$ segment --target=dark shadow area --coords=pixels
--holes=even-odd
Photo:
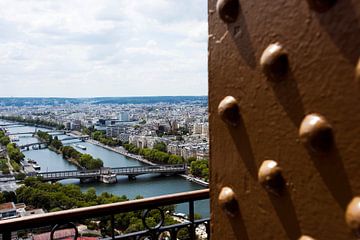
[[[320,0],[322,1],[316,0],[307,0],[308,3],[310,7],[311,8],[318,12],[324,12],[328,10],[332,7],[334,6],[337,1],[338,0]]]
[[[286,76],[282,79],[278,81],[274,81],[269,79],[267,82],[272,88],[279,103],[280,103],[287,114],[296,127],[299,127],[305,115],[305,111],[303,106],[301,97],[299,92],[297,83],[291,71],[289,71]]]
[[[321,177],[323,181],[336,201],[340,205],[343,210],[345,210],[353,195],[349,182],[348,177],[345,171],[343,163],[338,151],[335,147],[333,150],[326,154],[318,155],[311,153],[312,154],[311,158]]]
[[[239,4],[238,17],[235,23],[228,24],[228,30],[239,51],[239,53],[241,56],[245,61],[247,65],[253,69],[257,66],[256,65],[255,51],[251,41],[250,35],[248,29],[246,20],[243,14],[242,13],[241,7]]]
[[[291,199],[290,194],[285,185],[284,188],[281,192],[281,196],[277,196],[271,193],[268,193],[269,198],[281,223],[287,235],[288,239],[294,240],[298,240],[298,239],[301,235],[301,231],[300,227],[295,210],[294,206]]]
[[[338,48],[343,56],[346,58],[355,66],[359,58],[360,54],[360,24],[356,13],[355,8],[350,0],[342,0],[336,2],[329,10],[323,13],[316,13],[316,17],[317,17],[321,25],[331,38],[334,43]]]
[[[232,217],[228,217],[228,219],[231,225],[232,229],[232,231],[238,240],[249,240],[249,237],[247,231],[241,212],[237,203],[236,204],[232,212],[233,214],[233,216]]]
[[[238,122],[237,126],[233,127],[232,126],[228,126],[229,133],[230,133],[233,139],[236,144],[237,149],[241,157],[241,158],[252,177],[257,180],[257,167],[255,161],[253,152],[250,141],[249,136],[247,132],[245,124],[241,116],[239,116]]]

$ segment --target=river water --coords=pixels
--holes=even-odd
[[[148,197],[194,190],[203,189],[200,185],[190,182],[179,176],[174,176],[166,177],[153,174],[151,175],[145,175],[137,176],[135,180],[129,181],[126,176],[118,176],[118,183],[112,184],[107,184],[98,182],[82,184],[78,179],[63,180],[62,183],[67,184],[77,184],[84,191],[91,187],[95,188],[97,193],[107,192],[119,195],[126,195],[130,200],[139,195],[144,197]],[[34,159],[41,167],[41,172],[71,170],[77,170],[76,166],[63,159],[61,155],[47,149],[33,150],[23,152],[26,158]],[[134,159],[129,158],[120,154],[103,148],[88,142],[82,142],[79,144],[86,146],[86,151],[75,147],[80,152],[91,154],[93,157],[102,159],[105,167],[117,167],[140,166],[144,164]],[[209,216],[209,200],[195,201],[195,212],[201,214],[204,218]],[[37,142],[39,141],[30,135],[20,135],[18,145]],[[8,128],[8,132],[15,133],[35,131],[35,127],[24,126],[23,127]],[[184,203],[177,206],[177,212],[188,213],[188,204]],[[63,143],[66,145],[73,145],[79,141],[67,141]],[[66,137],[68,137],[64,135],[57,136],[60,140]],[[45,130],[47,129],[36,128],[39,130]]]

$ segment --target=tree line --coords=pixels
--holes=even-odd
[[[65,129],[65,126],[62,124],[57,123],[53,121],[49,121],[38,118],[33,119],[29,118],[25,118],[21,116],[0,116],[0,119],[17,122],[25,123],[29,124],[34,125],[46,126],[59,129]]]
[[[16,145],[17,144],[11,143],[11,142],[9,137],[5,135],[5,132],[0,130],[0,145],[7,148],[6,149],[7,153],[10,159],[10,163],[12,167],[15,172],[19,172],[21,169],[20,165],[20,161],[24,159],[25,157],[24,155]],[[3,174],[9,174],[10,172],[7,159],[0,159],[0,170],[1,170]]]
[[[190,173],[195,176],[203,179],[208,182],[209,178],[209,161],[208,159],[204,159],[198,160],[195,158],[190,158],[189,157],[188,162],[190,165]]]
[[[65,159],[73,161],[75,164],[85,169],[91,170],[94,169],[98,169],[102,167],[103,167],[103,162],[102,160],[98,158],[94,158],[89,154],[84,154],[78,151],[74,148],[71,146],[64,146],[57,136],[53,137],[49,134],[45,132],[41,131],[37,131],[36,135],[44,142],[49,145],[49,149],[54,150],[62,155]]]
[[[60,151],[65,159],[68,159],[76,162],[81,167],[89,170],[96,169],[103,167],[103,162],[101,159],[92,157],[90,154],[84,154],[76,150],[76,149],[71,146],[64,146],[60,148]]]
[[[163,149],[160,144],[159,146],[161,150],[155,145],[153,149],[145,148],[139,148],[134,145],[134,144],[129,143],[127,144],[123,144],[123,146],[127,151],[131,153],[140,155],[144,157],[146,159],[156,163],[165,164],[181,164],[185,162],[183,158],[180,156],[168,153],[163,151]]]
[[[155,144],[153,149],[145,148],[139,148],[132,144],[131,143],[123,144],[123,147],[129,152],[133,154],[141,155],[146,159],[156,163],[165,164],[180,164],[185,163],[189,165],[191,174],[197,177],[202,178],[207,182],[209,178],[209,163],[208,159],[204,159],[198,160],[194,157],[191,157],[186,160],[180,156],[168,153],[166,149],[166,144],[162,142]]]
[[[0,131],[0,144],[3,146],[7,146],[7,144],[9,144],[11,142],[9,137],[5,135],[5,132],[1,130]]]
[[[106,136],[106,135],[104,131],[97,130],[96,131],[94,127],[87,128],[85,126],[82,131],[84,134],[88,135],[93,139],[105,145],[112,147],[120,146],[122,145],[122,141],[118,139],[115,139],[111,137]]]
[[[24,155],[16,145],[17,144],[12,143],[8,143],[10,144],[7,144],[7,152],[10,159],[12,161],[17,162],[15,163],[20,164],[20,160],[21,162],[25,157]]]

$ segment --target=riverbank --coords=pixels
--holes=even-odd
[[[209,187],[209,183],[193,176],[184,174],[180,174],[180,176],[191,182],[193,182],[205,187]]]
[[[151,165],[158,165],[146,159],[139,155],[132,154],[126,151],[122,146],[118,147],[113,147],[107,146],[95,140],[91,139],[87,140],[86,141],[90,143],[106,149],[117,153],[125,156],[139,161],[146,164]],[[178,176],[180,176],[187,180],[195,183],[205,187],[209,187],[209,183],[193,176],[185,174],[181,174]]]
[[[148,165],[156,165],[156,164],[146,159],[141,156],[129,153],[122,147],[113,147],[107,146],[95,140],[91,139],[85,141],[95,145],[99,146],[106,149],[120,154],[125,156],[139,161]]]

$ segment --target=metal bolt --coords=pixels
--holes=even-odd
[[[315,240],[315,239],[309,236],[305,235],[302,236],[298,239],[301,240]]]
[[[317,153],[324,153],[328,152],[332,149],[334,142],[333,132],[332,127],[324,117],[319,114],[313,113],[315,114],[310,114],[305,117],[302,122],[299,130],[299,134],[301,142],[311,150]]]
[[[224,121],[229,124],[233,126],[235,126],[238,124],[240,117],[238,104],[237,100],[233,97],[231,96],[227,96],[221,101],[218,107],[218,113],[222,119]]]
[[[347,225],[351,228],[350,229],[358,236],[356,237],[360,237],[360,197],[354,197],[347,207],[345,217]]]
[[[285,50],[282,46],[282,45],[278,43],[273,43],[275,44],[270,44],[264,51],[261,57],[260,62],[261,67],[264,73],[272,80],[278,80],[283,77],[287,75],[289,67],[288,58],[287,52]]]
[[[258,180],[261,185],[268,191],[277,195],[279,195],[281,192],[285,184],[285,182],[282,175],[282,171],[277,162],[273,160],[265,160],[261,165],[258,172]]]
[[[355,78],[358,83],[360,83],[360,60],[359,58],[357,65],[355,69]]]
[[[229,187],[223,187],[220,192],[219,196],[218,197],[218,202],[221,207],[229,216],[233,217],[235,216],[237,211],[238,211],[238,205],[234,191]]]
[[[239,9],[239,4],[238,0],[218,0],[217,2],[216,9],[219,16],[225,23],[231,23],[236,21],[238,15]]]
[[[319,12],[324,12],[331,8],[336,2],[336,0],[307,0],[310,7],[312,9]]]

